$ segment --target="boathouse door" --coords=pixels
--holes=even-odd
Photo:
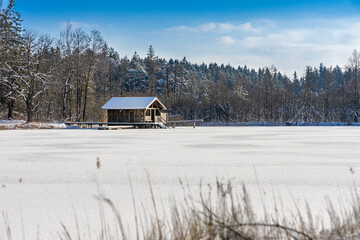
[[[129,115],[130,113],[130,122],[135,122],[135,118],[134,113],[133,111],[130,111]]]
[[[155,110],[153,109],[151,109],[151,121],[154,122],[155,120]]]

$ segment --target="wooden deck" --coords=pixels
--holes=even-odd
[[[71,126],[75,126],[79,127],[88,128],[98,127],[98,129],[104,130],[105,128],[110,129],[116,129],[116,126],[118,129],[133,128],[163,128],[165,127],[163,123],[159,122],[65,122],[66,125]]]
[[[135,127],[130,125],[131,126],[122,125],[124,126],[100,126],[99,125],[98,130],[118,130],[127,129],[131,129]]]
[[[162,122],[65,122],[65,124],[71,126],[75,126],[85,128],[91,128],[96,127],[100,130],[112,130],[119,129],[140,128],[166,128],[170,127],[175,128],[178,123],[186,124],[187,123],[192,123],[193,127],[195,128],[197,122],[202,122],[209,117],[202,118],[204,119],[187,120],[167,121],[163,120]]]

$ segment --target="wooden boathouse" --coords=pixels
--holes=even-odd
[[[99,130],[111,130],[133,128],[162,128],[175,127],[177,123],[181,124],[192,123],[195,129],[196,122],[201,122],[206,118],[194,120],[185,120],[169,121],[168,118],[167,109],[161,101],[156,97],[113,97],[100,108],[107,111],[107,122],[65,122],[65,125],[91,128],[97,125]]]
[[[156,97],[113,97],[100,108],[107,111],[107,123],[114,125],[133,125],[136,127],[163,127],[166,123],[168,119],[168,116],[166,112],[166,108],[162,102]]]

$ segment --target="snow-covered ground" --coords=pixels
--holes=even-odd
[[[166,206],[170,195],[174,195],[181,201],[183,195],[179,183],[179,178],[186,179],[189,183],[195,196],[197,196],[199,183],[214,183],[217,177],[225,181],[230,180],[237,188],[244,182],[252,194],[255,206],[261,211],[259,192],[261,192],[266,203],[270,203],[275,195],[281,197],[286,209],[293,209],[294,201],[302,206],[306,199],[316,215],[325,213],[325,196],[329,196],[335,202],[348,203],[350,193],[354,183],[360,183],[360,127],[199,127],[197,128],[155,129],[144,129],[113,131],[101,131],[90,129],[73,129],[0,131],[0,209],[7,212],[14,235],[21,236],[23,230],[29,236],[36,236],[38,231],[43,239],[54,237],[61,229],[60,221],[73,228],[75,212],[82,229],[87,232],[87,222],[91,225],[92,232],[100,225],[98,202],[94,196],[100,192],[114,201],[124,219],[126,226],[133,226],[132,220],[133,210],[128,175],[131,178],[138,207],[142,201],[145,206],[151,206],[146,171],[150,176],[156,197]],[[0,222],[0,236],[4,236],[4,226]],[[100,170],[96,166],[97,156],[101,164]]]
[[[60,129],[69,128],[71,127],[67,126],[63,123],[50,123],[36,122],[26,123],[26,121],[20,120],[0,120],[0,130],[19,129]]]

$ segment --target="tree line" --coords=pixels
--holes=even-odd
[[[0,10],[0,118],[17,119],[25,119],[29,122],[34,121],[104,121],[104,113],[100,108],[109,99],[114,96],[157,96],[168,107],[170,115],[175,115],[185,119],[195,119],[207,117],[212,121],[235,122],[358,122],[360,117],[359,86],[360,53],[356,50],[351,54],[346,67],[328,67],[321,64],[317,67],[305,67],[304,76],[298,77],[296,71],[290,78],[273,67],[267,67],[256,69],[214,63],[208,64],[191,64],[186,58],[166,60],[155,55],[154,47],[150,46],[146,57],[142,58],[135,52],[131,58],[121,56],[106,43],[99,31],[95,30],[87,32],[80,28],[75,28],[69,23],[57,39],[47,35],[42,35],[23,28],[20,14],[14,9],[14,0],[10,0],[9,4]]]

